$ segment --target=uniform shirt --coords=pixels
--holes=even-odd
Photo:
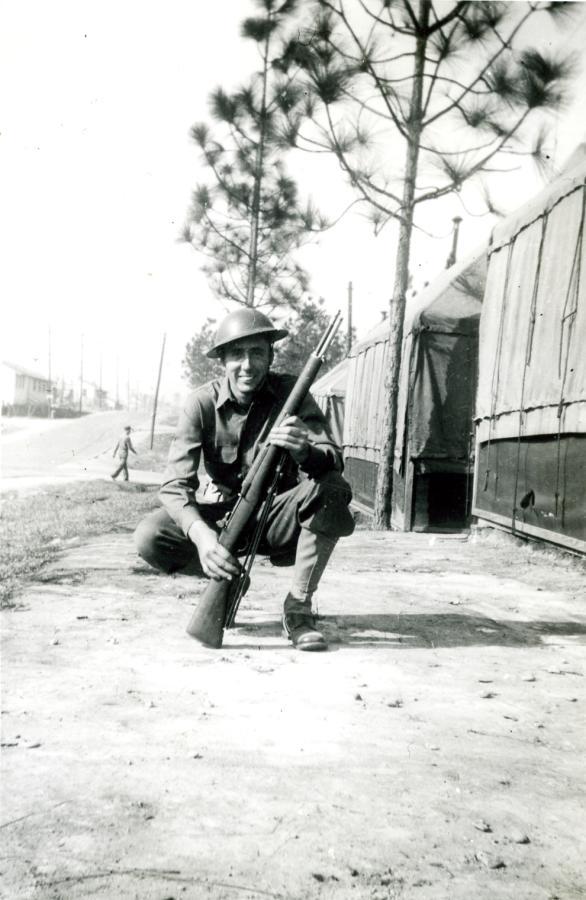
[[[119,458],[123,459],[128,457],[129,450],[135,452],[131,440],[130,435],[124,434],[120,439],[117,444],[114,450],[114,455],[118,452]]]
[[[199,485],[198,472],[202,451],[205,470],[225,501],[236,499],[242,482],[272,427],[296,380],[294,376],[269,373],[248,408],[241,406],[233,396],[227,378],[210,382],[190,394],[180,416],[175,437],[171,447],[160,493],[161,501],[171,516],[187,536],[189,528],[199,517],[195,495]],[[307,428],[310,445],[309,454],[301,466],[297,467],[292,460],[280,490],[286,490],[298,482],[298,468],[313,478],[329,471],[342,469],[342,454],[332,437],[325,418],[313,398],[308,394],[298,414]]]

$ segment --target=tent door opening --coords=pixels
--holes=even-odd
[[[412,530],[420,532],[457,532],[467,528],[470,524],[471,504],[471,476],[465,472],[434,471],[424,460],[418,460],[414,465],[414,474],[412,500],[411,524]]]

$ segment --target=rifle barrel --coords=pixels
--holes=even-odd
[[[315,351],[315,356],[319,358],[323,357],[326,353],[341,323],[341,312],[338,310],[328,326]]]

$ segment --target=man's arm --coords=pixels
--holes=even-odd
[[[180,416],[174,440],[170,449],[168,461],[159,495],[163,504],[173,519],[197,548],[202,568],[207,576],[215,579],[230,578],[239,574],[239,567],[235,558],[219,544],[216,532],[202,519],[196,499],[196,493],[199,486],[198,471],[200,462],[204,427],[202,405],[196,394],[189,397]]]
[[[198,471],[201,455],[203,425],[201,405],[196,395],[190,395],[180,415],[174,439],[171,445],[159,495],[162,503],[170,515],[187,536],[190,527],[193,522],[201,519],[195,496],[199,486]]]
[[[132,451],[136,456],[137,454],[137,453],[131,441],[130,436],[128,439],[128,449]]]
[[[119,447],[120,443],[120,441],[119,440],[115,446],[113,453],[113,457],[115,457]]]
[[[318,477],[328,471],[343,471],[343,459],[342,452],[333,439],[325,417],[312,396],[308,394],[302,405],[298,416],[289,417],[278,427],[271,430],[270,441],[288,450],[299,467],[311,477]]]

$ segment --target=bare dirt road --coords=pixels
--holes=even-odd
[[[129,423],[128,411],[105,411],[74,419],[20,419],[16,424],[9,418],[3,419],[2,456],[0,491],[36,488],[43,484],[56,484],[74,480],[108,477],[113,468],[112,451],[125,425]],[[142,414],[129,418],[134,428],[133,437],[137,449],[146,447],[149,427],[147,417]],[[153,482],[151,473],[136,473],[133,480]],[[131,468],[136,462],[132,456],[130,462]]]
[[[160,577],[135,558],[129,533],[105,536],[85,545],[75,545],[17,598],[17,608],[3,612],[3,776],[1,891],[10,900],[257,898],[407,898],[413,900],[570,900],[585,896],[584,647],[586,636],[583,563],[520,545],[499,534],[471,539],[359,532],[339,545],[320,595],[320,613],[333,645],[327,654],[300,654],[281,638],[278,618],[288,573],[260,561],[235,629],[219,651],[202,649],[183,632],[202,582],[189,577]]]

